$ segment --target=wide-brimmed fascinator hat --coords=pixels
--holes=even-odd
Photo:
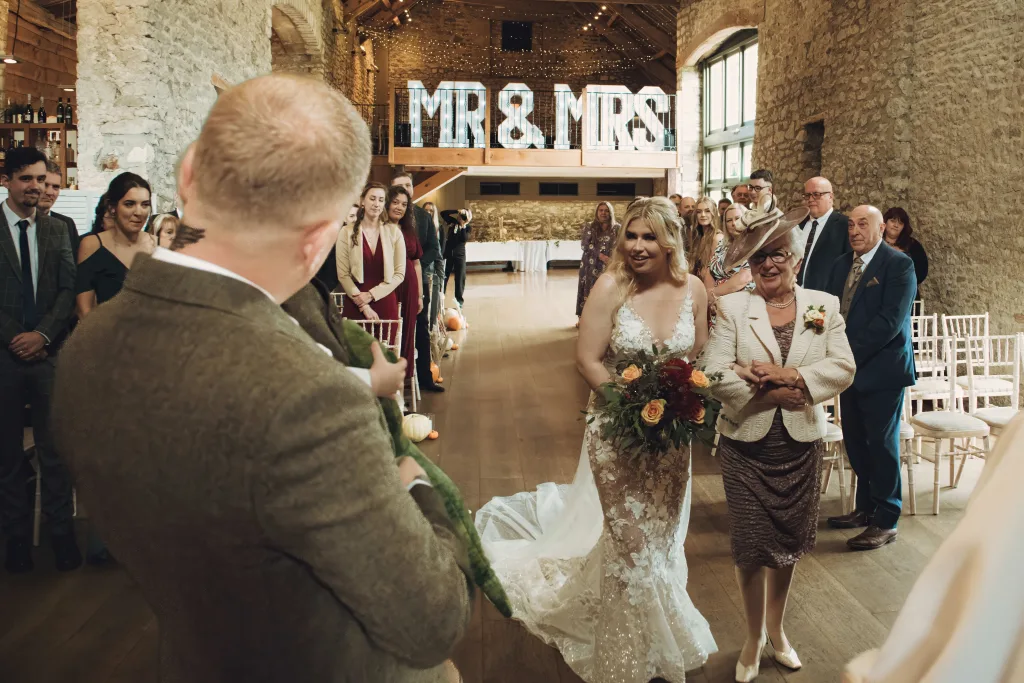
[[[756,206],[744,213],[739,220],[739,233],[731,242],[727,250],[723,264],[726,272],[744,263],[764,245],[777,239],[801,224],[809,216],[809,211],[805,206],[785,213],[776,206],[776,200],[774,194],[760,197]]]

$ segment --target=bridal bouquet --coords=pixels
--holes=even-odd
[[[667,355],[654,346],[651,353],[643,352],[620,360],[616,366],[617,374],[614,380],[603,385],[598,389],[599,399],[587,418],[589,424],[602,417],[601,436],[624,451],[658,456],[689,444],[695,437],[709,445],[714,443],[715,423],[722,404],[711,397],[710,386],[721,378],[720,374],[707,375],[682,358]]]

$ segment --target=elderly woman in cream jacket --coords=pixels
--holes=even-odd
[[[761,650],[770,643],[775,660],[794,670],[802,665],[782,626],[796,561],[814,547],[818,513],[823,444],[828,423],[821,403],[839,394],[853,382],[855,367],[837,297],[795,285],[803,255],[803,238],[794,228],[808,215],[806,209],[785,214],[775,207],[773,197],[765,197],[761,204],[741,217],[742,231],[726,252],[726,269],[748,260],[756,289],[729,294],[718,300],[718,319],[704,355],[706,372],[723,374],[712,390],[723,406],[718,426],[721,437],[718,450],[730,519],[732,552],[747,618],[747,637],[736,666],[736,681],[752,681],[758,674]]]
[[[336,260],[338,280],[345,293],[343,314],[346,318],[376,320],[398,320],[400,316],[395,291],[405,278],[406,260],[405,242],[399,226],[386,220],[385,208],[387,189],[383,184],[371,182],[363,189],[356,220],[341,229],[336,245]]]

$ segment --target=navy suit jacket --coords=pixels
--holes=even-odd
[[[915,384],[916,376],[911,338],[910,314],[917,290],[914,263],[909,257],[883,242],[862,275],[846,318],[846,332],[857,366],[853,387],[862,393],[904,388]],[[853,264],[854,256],[852,251],[835,259],[828,283],[828,292],[842,299],[845,283]]]
[[[815,242],[809,259],[805,258],[798,277],[798,284],[807,289],[827,291],[834,262],[840,256],[851,252],[848,236],[848,226],[849,220],[847,216],[834,209],[825,225],[820,225],[815,238]],[[800,228],[814,220],[808,217]]]

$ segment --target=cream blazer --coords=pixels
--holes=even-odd
[[[797,441],[810,442],[824,437],[826,430],[826,415],[820,404],[847,389],[853,382],[856,366],[847,338],[838,298],[828,293],[796,287],[796,318],[792,344],[784,367],[798,368],[813,403],[799,411],[789,411],[755,398],[757,390],[730,369],[735,362],[745,366],[756,360],[782,365],[781,352],[770,323],[764,298],[754,292],[741,291],[719,298],[717,320],[704,354],[706,373],[723,373],[722,380],[713,385],[713,394],[724,405],[717,426],[721,434],[738,441],[755,443],[767,434],[777,409],[782,411],[784,423],[790,435]],[[825,306],[826,319],[824,332],[818,333],[806,327],[804,318],[810,306]]]
[[[375,300],[380,300],[393,292],[405,280],[406,260],[405,240],[397,223],[386,223],[381,226],[378,249],[383,249],[384,281],[370,290]],[[346,225],[341,229],[336,245],[336,262],[338,279],[346,295],[352,297],[361,292],[356,283],[364,283],[363,242],[362,236],[356,246],[352,245],[354,225]]]

